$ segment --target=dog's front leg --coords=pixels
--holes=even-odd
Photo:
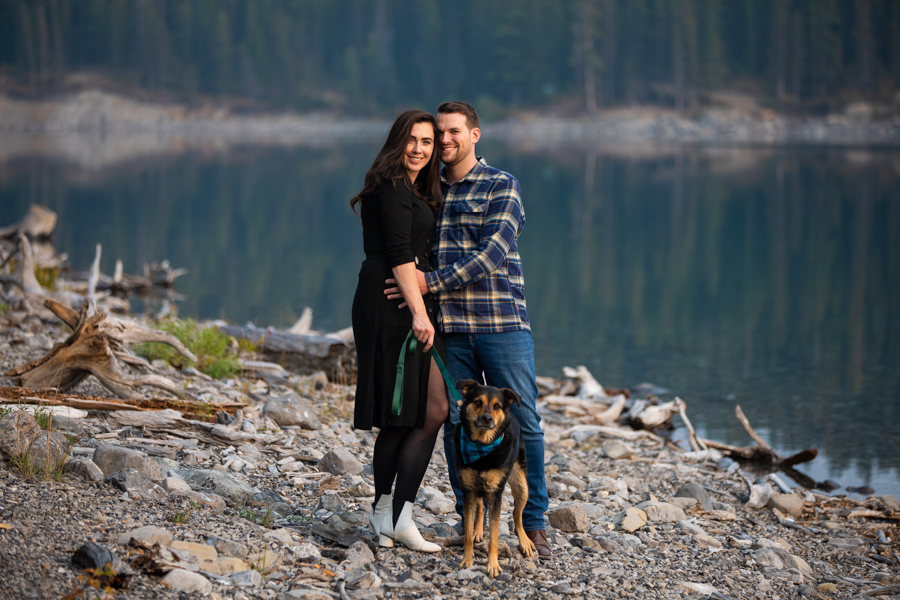
[[[474,535],[475,515],[477,508],[476,501],[471,498],[469,493],[464,496],[463,516],[464,530],[464,555],[459,568],[464,569],[470,567],[474,564]]]
[[[496,578],[502,571],[498,559],[498,551],[499,531],[502,496],[502,486],[499,493],[492,494],[489,501],[489,518],[490,536],[488,556],[487,571],[491,577]]]
[[[483,498],[478,498],[477,503],[477,510],[474,531],[474,542],[481,542],[484,537],[484,524],[485,508]]]

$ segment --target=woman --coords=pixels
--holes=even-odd
[[[374,447],[373,472],[376,493],[369,525],[382,546],[393,546],[392,539],[416,551],[437,552],[441,547],[424,540],[412,520],[412,506],[429,462],[439,430],[447,416],[449,409],[445,384],[430,352],[432,346],[443,356],[443,342],[436,329],[431,296],[421,296],[415,270],[429,271],[429,259],[441,197],[439,174],[438,129],[432,114],[419,110],[409,110],[397,117],[383,146],[366,175],[363,189],[350,202],[354,212],[359,204],[366,257],[361,268],[352,310],[352,322],[358,358],[358,375],[353,426],[359,429],[381,428]],[[384,293],[385,281],[390,278],[398,280],[403,300],[388,300]],[[417,343],[414,352],[408,350],[410,329]],[[397,375],[402,351],[404,368]]]

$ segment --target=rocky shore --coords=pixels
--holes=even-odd
[[[736,463],[710,452],[687,452],[648,432],[586,424],[591,402],[581,399],[575,409],[541,399],[546,439],[546,474],[551,496],[547,527],[554,554],[550,559],[525,560],[509,532],[511,497],[505,502],[501,538],[501,576],[486,576],[484,548],[477,552],[474,568],[459,570],[462,551],[445,463],[439,440],[414,515],[425,536],[445,546],[435,555],[374,547],[366,521],[374,490],[369,470],[375,433],[351,429],[352,387],[328,381],[325,375],[270,374],[219,381],[193,371],[168,369],[165,375],[207,405],[241,404],[240,416],[205,414],[217,422],[209,436],[189,427],[199,411],[91,410],[32,408],[26,406],[46,404],[47,396],[14,387],[14,380],[0,376],[0,395],[13,401],[0,407],[0,447],[0,598],[186,598],[245,599],[494,598],[837,598],[900,597],[900,504],[890,495],[857,499],[786,487],[779,477],[753,481]],[[33,318],[16,322],[0,319],[0,372],[41,356],[67,336],[66,328]],[[74,389],[85,402],[110,395],[91,377]],[[32,468],[43,458],[65,461],[62,471],[47,477],[48,468]],[[52,440],[61,436],[72,444],[66,456],[56,456]],[[30,444],[31,472],[12,459]],[[564,380],[542,379],[544,390],[559,393]]]

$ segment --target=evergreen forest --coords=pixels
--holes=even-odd
[[[353,115],[385,115],[407,106],[431,107],[446,99],[469,99],[488,113],[547,108],[571,115],[609,107],[639,104],[667,106],[686,111],[715,100],[715,92],[743,92],[775,110],[818,114],[861,100],[892,103],[900,80],[900,3],[896,0],[325,0],[0,0],[0,90],[24,97],[46,95],[98,82],[114,88],[185,103],[224,102],[236,110],[326,110]]]

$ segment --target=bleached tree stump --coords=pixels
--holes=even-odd
[[[196,357],[179,341],[167,333],[147,328],[132,321],[111,316],[103,312],[95,312],[91,298],[85,298],[80,314],[51,299],[45,300],[44,305],[74,330],[67,340],[56,345],[46,356],[9,370],[4,375],[18,377],[23,387],[34,389],[55,388],[62,392],[72,389],[90,375],[94,375],[104,386],[121,398],[132,398],[138,395],[138,387],[146,385],[153,386],[183,398],[190,397],[180,387],[166,377],[152,372],[152,367],[143,359],[132,354],[126,345],[145,342],[159,342],[168,344],[190,360],[196,361]],[[126,374],[125,365],[143,372],[134,376]]]

